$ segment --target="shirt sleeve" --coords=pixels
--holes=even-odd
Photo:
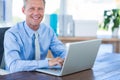
[[[4,46],[5,56],[6,69],[12,73],[14,72],[23,71],[29,71],[34,70],[38,68],[48,67],[48,60],[47,59],[43,60],[37,60],[39,61],[35,60],[26,60],[21,58],[19,53],[21,52],[19,44],[17,41],[17,40],[16,36],[12,33],[7,31],[5,34],[4,42]],[[23,55],[22,53],[21,55]]]
[[[64,44],[59,40],[53,30],[52,29],[50,34],[52,34],[51,40],[50,49],[52,53],[52,54],[54,57],[58,57],[65,58],[66,54],[66,48]]]

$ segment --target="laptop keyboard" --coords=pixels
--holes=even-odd
[[[61,72],[61,69],[57,68],[50,68],[46,69],[42,69],[50,72],[58,73]]]

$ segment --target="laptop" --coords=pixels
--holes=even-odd
[[[62,76],[70,74],[81,71],[88,69],[91,69],[93,67],[98,51],[101,43],[101,39],[95,39],[93,40],[82,41],[78,42],[66,43],[67,53],[67,54],[62,67],[57,66],[54,68],[46,68],[36,69],[36,71],[45,73],[58,76]]]

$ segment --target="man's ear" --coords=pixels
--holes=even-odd
[[[22,7],[22,11],[25,15],[25,9],[26,8]]]

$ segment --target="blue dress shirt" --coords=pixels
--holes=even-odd
[[[29,71],[34,70],[38,68],[50,67],[48,65],[48,60],[46,58],[48,51],[48,50],[52,50],[51,51],[54,57],[59,57],[64,58],[66,53],[66,51],[65,47],[62,43],[62,42],[57,39],[56,35],[53,30],[49,27],[42,23],[40,25],[39,29],[37,30],[39,34],[40,54],[41,52],[41,60],[38,60],[38,61],[34,59],[35,55],[33,41],[33,37],[34,31],[29,27],[28,26],[25,21],[18,23],[14,26],[10,28],[10,29],[6,31],[4,41],[5,58],[6,68],[8,70],[11,72],[24,71]]]

